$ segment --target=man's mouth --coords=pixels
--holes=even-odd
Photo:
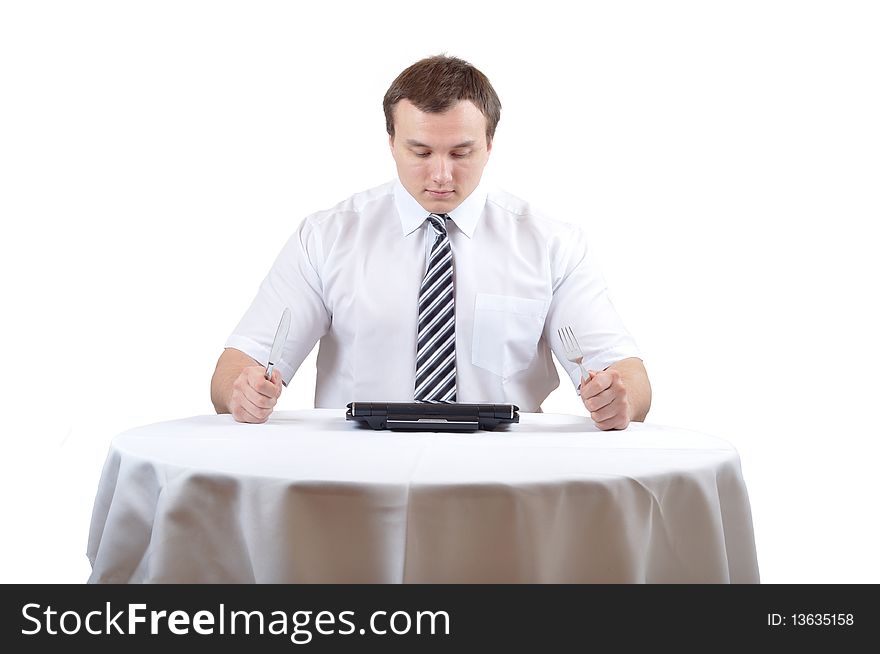
[[[438,190],[426,189],[427,193],[431,196],[435,198],[444,198],[450,196],[455,192],[452,190]]]

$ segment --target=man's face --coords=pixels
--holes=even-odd
[[[485,115],[469,100],[460,101],[443,113],[424,113],[404,98],[394,108],[394,136],[390,137],[390,145],[401,183],[426,211],[433,213],[447,213],[461,204],[478,185],[491,150],[491,143],[487,143]]]

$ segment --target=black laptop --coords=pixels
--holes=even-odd
[[[464,431],[493,430],[502,425],[519,422],[518,407],[512,404],[443,403],[427,402],[352,402],[347,405],[346,419],[357,421],[375,430],[411,430],[444,432],[449,431]]]

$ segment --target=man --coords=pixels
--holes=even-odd
[[[624,429],[632,420],[643,421],[650,406],[651,388],[637,349],[608,299],[604,281],[578,227],[546,218],[515,196],[485,188],[479,183],[490,154],[501,105],[488,79],[470,64],[454,57],[438,56],[421,60],[401,73],[386,93],[384,104],[389,142],[400,180],[355,195],[333,208],[307,217],[286,244],[218,360],[210,391],[217,413],[230,413],[237,421],[258,423],[266,421],[286,384],[319,339],[315,407],[340,407],[352,401],[439,401],[515,403],[524,411],[540,411],[540,404],[559,383],[550,350],[562,361],[593,420],[602,429]],[[291,331],[271,380],[263,376],[277,322],[286,305],[292,310]],[[557,329],[570,325],[581,344],[590,379],[582,379],[577,366],[565,359]]]

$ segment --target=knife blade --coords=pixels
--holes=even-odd
[[[268,364],[266,368],[265,378],[270,381],[275,365],[279,362],[289,330],[291,314],[289,308],[285,307],[274,338],[269,357]]]

